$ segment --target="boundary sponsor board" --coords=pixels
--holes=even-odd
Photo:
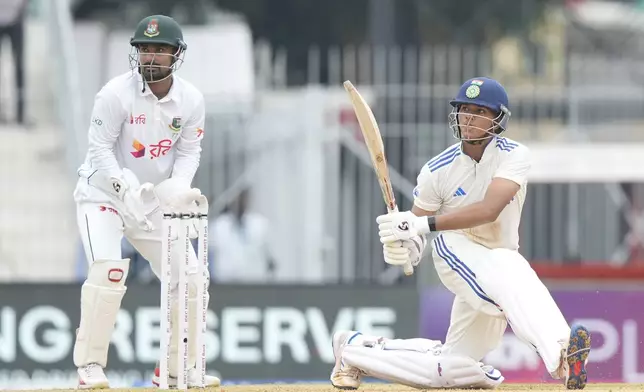
[[[416,335],[418,326],[418,297],[416,288],[383,288],[364,286],[212,286],[207,338],[208,372],[226,380],[305,379],[319,380],[328,378],[333,362],[331,336],[335,330],[354,329],[388,337],[407,337]],[[0,387],[22,388],[75,386],[76,378],[72,357],[75,330],[78,326],[80,285],[26,285],[0,285],[0,296],[3,300],[0,306]],[[107,373],[113,386],[132,386],[149,381],[159,353],[160,289],[158,285],[143,286],[131,285],[125,295],[112,338],[108,361]]]
[[[644,382],[644,352],[640,344],[644,331],[644,312],[639,311],[639,304],[644,303],[644,291],[596,290],[570,289],[572,290],[551,290],[552,295],[570,324],[581,322],[591,331],[593,348],[589,357],[588,374],[591,382],[615,382],[638,383]],[[532,347],[522,341],[508,327],[501,346],[486,356],[483,361],[500,369],[508,382],[555,382],[549,376],[541,359]],[[422,337],[444,340],[448,328],[452,303],[454,297],[452,293],[441,287],[426,290],[421,294],[420,329]]]

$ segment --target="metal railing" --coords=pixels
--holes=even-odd
[[[380,125],[388,160],[394,172],[401,174],[395,192],[403,210],[411,207],[409,184],[414,184],[419,170],[426,161],[454,142],[446,121],[450,99],[465,78],[483,74],[494,74],[489,52],[468,48],[407,48],[379,49],[349,47],[330,49],[326,54],[315,48],[311,49],[308,81],[319,86],[321,69],[327,70],[324,84],[330,89],[339,88],[343,80],[349,79],[369,89],[373,95],[372,106]],[[601,78],[601,74],[616,75],[611,69],[614,64],[594,58],[589,69],[584,69],[584,57],[576,55],[568,58],[565,66],[576,75],[566,83],[540,80],[510,80],[505,83],[512,99],[513,115],[508,136],[522,141],[539,140],[567,143],[586,141],[640,141],[644,135],[644,113],[631,109],[644,103],[643,89],[631,79],[625,77],[619,84],[614,77]],[[521,227],[522,253],[529,259],[547,262],[564,263],[582,260],[627,263],[637,236],[633,229],[638,222],[630,217],[642,194],[623,184],[549,184],[530,184]],[[334,244],[340,267],[337,276],[340,280],[375,281],[386,278],[387,268],[382,262],[381,249],[373,230],[374,217],[385,211],[372,169],[361,155],[361,147],[351,135],[355,122],[332,123],[328,128],[339,127],[340,139],[326,141],[340,146],[337,156],[339,202],[340,210],[331,213],[340,215],[339,236]],[[272,77],[263,84],[267,93],[286,86],[274,81],[287,78],[274,76],[288,70],[280,66],[263,73]],[[218,159],[231,165],[235,159],[227,147],[218,146]],[[283,118],[274,123],[262,123],[262,129],[265,134],[292,118]],[[610,131],[623,122],[630,124],[616,136]],[[619,62],[618,67],[632,67],[635,63],[626,60]],[[603,226],[595,224],[599,213]],[[628,115],[620,116],[619,108],[624,109]],[[236,171],[230,165],[229,174]],[[635,184],[636,190],[643,184]]]
[[[643,90],[633,60],[586,60],[587,56],[577,55],[565,57],[559,68],[537,75],[521,70],[511,73],[499,66],[501,58],[490,48],[426,47],[332,47],[324,50],[311,46],[306,70],[309,86],[324,86],[322,94],[337,94],[343,80],[350,79],[360,88],[367,87],[373,96],[371,102],[383,134],[388,160],[398,177],[396,194],[402,209],[411,208],[409,189],[423,163],[454,142],[446,123],[449,99],[466,78],[487,74],[503,81],[511,97],[513,115],[508,136],[523,140],[546,140],[564,142],[582,140],[642,141],[644,133]],[[303,106],[329,103],[322,98],[292,102],[291,110],[263,105],[260,98],[254,106],[220,108],[220,102],[210,100],[206,127],[208,134],[196,183],[208,195],[216,215],[250,182],[261,178],[265,171],[277,170],[272,180],[288,185],[286,189],[271,188],[273,198],[282,198],[279,209],[271,212],[282,229],[293,224],[292,242],[297,243],[300,235],[315,245],[315,249],[298,249],[296,254],[321,260],[315,266],[324,281],[379,281],[388,276],[373,223],[375,216],[385,211],[372,168],[361,156],[353,122],[348,118],[341,93],[331,109]],[[641,203],[642,192],[626,192],[617,185],[553,184],[530,185],[521,229],[523,254],[528,258],[561,262],[572,259],[628,261],[629,257],[624,241],[637,223],[629,218],[633,204]],[[288,87],[288,50],[275,50],[266,44],[258,44],[255,50],[258,94],[268,100],[295,89]],[[317,241],[305,218],[306,204],[294,199],[311,196],[326,210],[313,214],[324,220]],[[316,145],[320,167],[312,174],[326,177],[319,183],[307,181],[301,172],[312,165],[306,159],[306,149]],[[306,274],[307,263],[315,264],[304,256],[290,280]],[[590,220],[599,210],[603,216],[603,228],[590,224]],[[62,124],[69,124],[70,132],[82,127],[65,123],[70,116],[61,113]],[[75,88],[71,79],[63,88],[67,97]],[[286,209],[290,197],[298,208]],[[319,196],[321,182],[328,194]]]

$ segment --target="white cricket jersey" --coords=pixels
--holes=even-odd
[[[173,84],[168,94],[160,100],[150,90],[147,85],[144,90],[141,75],[131,71],[111,79],[96,95],[88,135],[88,149],[84,163],[81,167],[88,170],[103,170],[110,175],[119,176],[122,168],[128,168],[136,175],[140,183],[149,182],[156,185],[168,178],[180,177],[191,183],[198,167],[201,153],[201,142],[204,132],[205,111],[203,94],[194,85],[173,74]],[[96,193],[83,184],[87,181],[79,181],[77,188],[77,199],[96,199]],[[95,197],[90,197],[89,193],[93,193]]]
[[[460,142],[451,146],[429,161],[422,169],[417,179],[417,185],[414,191],[414,204],[425,211],[435,211],[440,214],[448,213],[482,200],[493,178],[503,178],[511,180],[520,185],[520,189],[512,200],[503,210],[495,222],[469,229],[459,230],[473,241],[489,248],[505,248],[518,251],[519,245],[519,227],[522,209],[525,200],[528,174],[531,165],[528,148],[518,142],[502,137],[495,137],[487,146],[479,163],[463,153]]]

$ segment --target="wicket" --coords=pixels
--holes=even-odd
[[[168,212],[163,214],[162,235],[161,309],[162,313],[160,329],[161,333],[160,345],[159,384],[159,389],[169,389],[169,380],[168,363],[170,358],[169,349],[172,331],[172,322],[179,321],[178,338],[179,345],[177,363],[177,382],[176,389],[184,390],[188,389],[188,371],[187,364],[189,344],[194,344],[198,355],[196,363],[196,371],[199,386],[205,387],[206,357],[205,336],[207,324],[207,293],[209,285],[208,254],[208,221],[207,202],[205,206],[199,206],[200,212]],[[197,267],[202,278],[196,289],[197,306],[196,319],[189,320],[189,287],[190,253],[192,249],[190,235],[190,228],[196,218],[198,222],[198,234]],[[179,283],[177,293],[179,301],[178,312],[178,320],[173,320],[171,308],[172,244],[176,236],[176,246],[181,247],[183,256],[178,262]],[[190,322],[198,322],[195,342],[188,342],[188,330]]]

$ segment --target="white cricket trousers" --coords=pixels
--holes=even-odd
[[[508,322],[517,336],[537,350],[551,375],[555,372],[560,364],[562,348],[566,348],[570,333],[570,328],[547,288],[540,280],[526,259],[519,252],[506,249],[490,249],[472,241],[463,234],[452,232],[443,232],[432,241],[433,249],[432,254],[436,270],[442,282],[455,296],[451,314],[450,324],[443,349],[443,354],[457,354],[469,356],[477,362],[500,344]]]
[[[105,259],[110,260],[118,260],[122,259],[121,242],[124,236],[130,243],[150,264],[152,270],[160,280],[161,274],[161,233],[162,215],[159,210],[149,217],[155,228],[152,232],[147,232],[138,228],[125,225],[119,211],[110,203],[81,202],[77,204],[77,221],[81,238],[89,265],[95,260]],[[189,273],[196,273],[199,264],[192,244],[189,253]],[[173,240],[172,249],[172,260],[181,260],[183,256],[183,246],[175,246],[179,243]],[[172,287],[177,287],[179,276],[179,263],[173,262],[171,267]]]

